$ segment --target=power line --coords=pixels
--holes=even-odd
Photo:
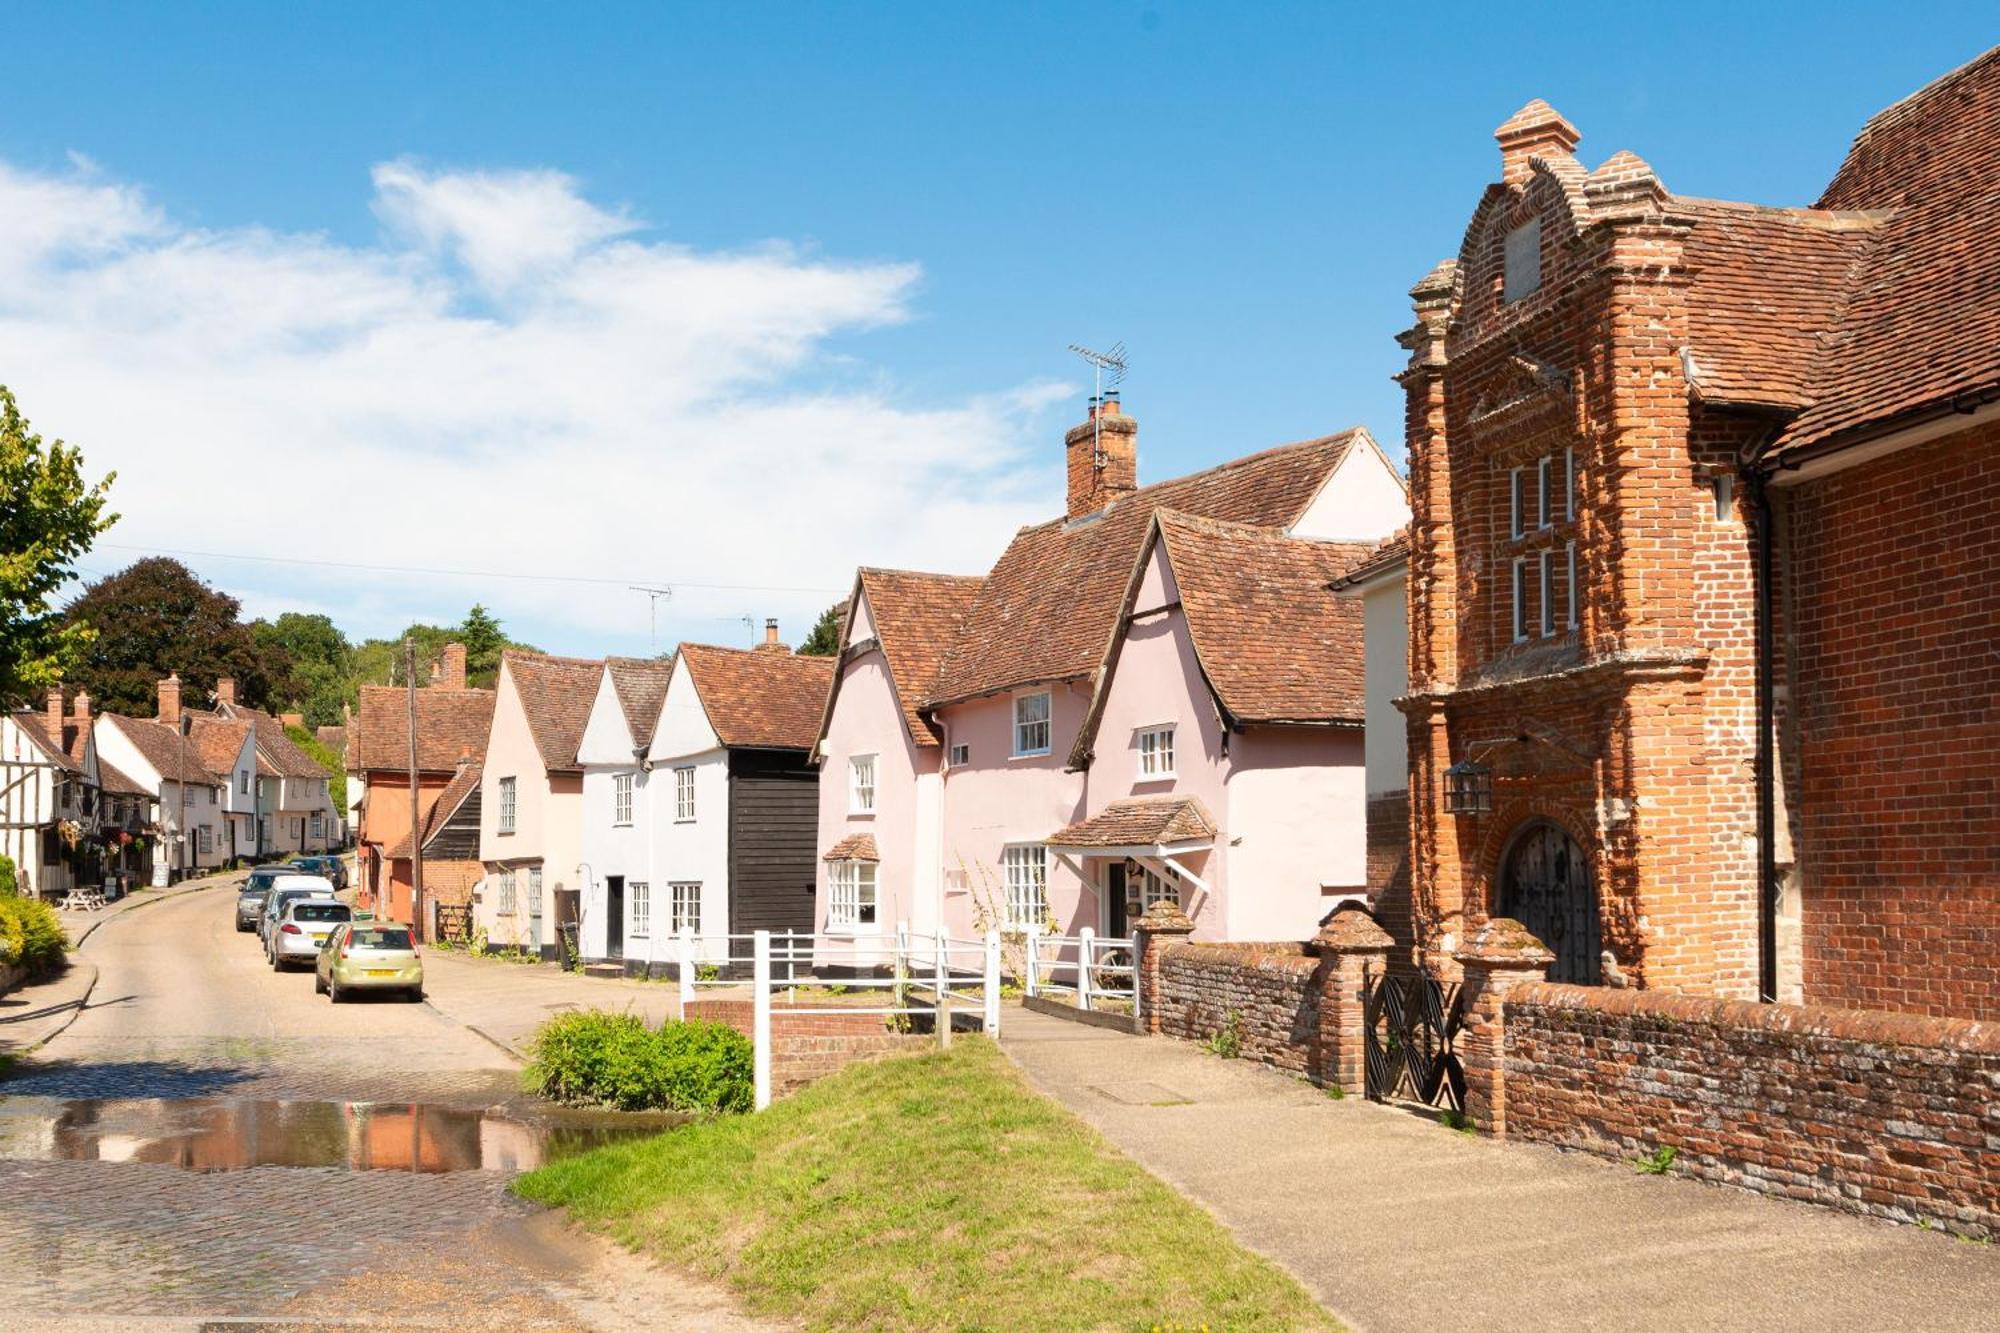
[[[99,542],[95,548],[197,559],[214,559],[290,565],[361,572],[415,574],[444,577],[498,579],[630,587],[628,579],[568,575],[439,568],[305,559],[301,558],[183,550]],[[658,579],[651,582],[682,588],[753,592],[842,593],[848,589],[820,586],[723,584],[674,579]]]

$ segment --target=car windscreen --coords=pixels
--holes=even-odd
[[[360,927],[351,932],[346,942],[351,947],[373,950],[409,950],[413,947],[410,931],[406,929],[383,927]]]
[[[287,905],[299,900],[325,896],[324,891],[316,889],[284,889],[276,891],[274,901],[274,909],[281,914]]]
[[[291,910],[291,919],[296,922],[311,922],[315,923],[342,922],[351,920],[351,909],[344,904],[313,901],[297,903]]]

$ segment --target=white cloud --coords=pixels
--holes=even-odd
[[[882,373],[829,350],[828,340],[907,320],[920,272],[913,264],[832,262],[783,245],[706,253],[650,236],[636,217],[589,201],[575,180],[556,171],[452,172],[396,160],[373,171],[380,240],[363,246],[255,227],[204,230],[181,224],[79,157],[68,174],[35,174],[0,163],[0,371],[40,430],[82,446],[92,470],[117,469],[115,545],[287,556],[299,559],[599,576],[610,586],[348,574],[243,562],[191,561],[260,612],[292,604],[334,608],[353,631],[383,632],[416,615],[454,615],[476,597],[525,630],[571,650],[630,649],[645,627],[645,602],[621,585],[648,579],[844,589],[856,563],[982,569],[1016,525],[1039,516],[1057,469],[1018,467],[1023,451],[1052,443],[1050,386],[991,387],[946,408],[903,402]],[[666,610],[665,636],[738,639],[737,614],[780,614],[797,626],[829,600],[826,595],[684,588]],[[130,553],[106,547],[92,563],[121,563]]]

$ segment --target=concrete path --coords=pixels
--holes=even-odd
[[[538,1026],[554,1015],[568,1010],[595,1008],[638,1013],[654,1024],[678,1015],[677,988],[669,983],[592,978],[548,964],[520,963],[428,948],[424,952],[427,998],[434,1009],[478,1033],[518,1060],[526,1062],[529,1042]]]
[[[1311,1086],[1258,1065],[1216,1058],[1187,1043],[1120,1034],[1010,1007],[1002,1023],[1002,1045],[1036,1087],[1070,1106],[1126,1153],[1217,1214],[1243,1242],[1288,1267],[1335,1313],[1362,1330],[1465,1328],[1650,1329],[1987,1330],[2000,1306],[2000,1249],[1683,1179],[1641,1176],[1627,1165],[1536,1146],[1498,1143],[1448,1130],[1431,1118],[1355,1098],[1333,1101]]]

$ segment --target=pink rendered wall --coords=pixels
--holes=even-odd
[[[1264,727],[1233,736],[1226,831],[1233,843],[1227,848],[1231,881],[1236,887],[1229,904],[1229,935],[1237,940],[1296,940],[1310,937],[1332,902],[1322,893],[1322,884],[1364,891],[1367,881],[1365,754],[1362,730]]]
[[[873,833],[882,860],[878,869],[878,930],[891,933],[899,920],[916,925],[931,920],[932,905],[913,901],[917,847],[917,774],[935,772],[941,752],[935,747],[918,748],[911,742],[880,650],[856,659],[845,667],[827,732],[819,793],[817,852],[821,854],[844,837],[858,833]],[[870,753],[877,755],[875,814],[855,814],[850,809],[849,758]],[[828,866],[822,861],[817,865],[816,930],[825,931],[828,899]]]
[[[1063,771],[1089,702],[1086,688],[1080,683],[1050,685],[1052,749],[1046,756],[1012,758],[1012,694],[971,701],[940,710],[948,745],[970,745],[969,763],[946,771],[943,790],[944,824],[942,859],[948,877],[963,871],[966,887],[946,886],[946,925],[953,934],[967,937],[978,927],[979,904],[990,904],[995,914],[1004,902],[1003,848],[1013,842],[1038,842],[1082,816],[1085,776]],[[1047,891],[1051,912],[1063,934],[1099,925],[1098,901],[1075,874],[1050,855]]]

